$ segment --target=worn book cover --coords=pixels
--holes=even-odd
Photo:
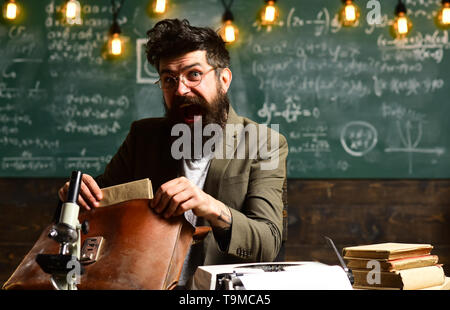
[[[381,271],[391,271],[430,266],[436,265],[438,262],[438,255],[423,255],[421,256],[417,256],[404,258],[394,259],[380,259],[358,258],[354,258],[344,257],[347,262],[347,267],[351,269],[371,269],[375,268],[375,264],[377,263]]]
[[[391,272],[377,272],[373,270],[352,270],[354,277],[354,288],[363,288],[380,289],[387,288],[391,289],[414,290],[437,286],[444,284],[445,276],[442,266],[436,265],[434,266],[420,267]]]
[[[386,259],[394,259],[417,256],[426,255],[430,255],[433,246],[429,244],[419,244],[397,243],[381,243],[379,244],[374,244],[357,246],[347,247],[343,249],[343,256],[346,258],[363,258]]]

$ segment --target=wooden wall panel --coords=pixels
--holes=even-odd
[[[331,237],[340,251],[344,246],[383,242],[396,242],[429,243],[435,246],[433,253],[439,255],[441,262],[445,264],[446,275],[450,277],[450,180],[298,180],[290,179],[288,183],[289,217],[288,240],[286,244],[286,260],[295,261],[308,261],[315,260],[330,264],[338,264],[335,254],[325,243],[324,235]],[[56,190],[67,180],[59,178],[25,179],[0,179],[0,276],[0,285],[8,278],[34,243],[43,229],[51,222],[57,203]]]
[[[0,220],[0,286],[6,281],[36,241],[45,227],[51,223],[57,204],[57,189],[67,180],[63,179],[32,179],[12,178],[10,179],[0,179]]]

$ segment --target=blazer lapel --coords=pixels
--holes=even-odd
[[[236,149],[235,145],[237,138],[238,132],[228,133],[229,134],[233,134],[233,139],[226,139],[227,132],[224,128],[223,135],[224,143],[223,158],[213,158],[211,162],[205,182],[203,190],[212,196],[217,198],[219,194],[219,190],[221,186],[221,182],[223,178],[223,175],[231,160],[235,155]],[[230,105],[228,114],[227,125],[234,125],[243,123],[243,119],[237,115],[233,108]],[[226,149],[231,149],[233,156],[227,156]]]

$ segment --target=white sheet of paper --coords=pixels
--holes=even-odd
[[[288,271],[273,272],[255,273],[245,274],[239,277],[246,290],[351,290],[352,287],[346,274],[340,266],[331,266],[318,263],[310,263],[299,266],[289,267]]]

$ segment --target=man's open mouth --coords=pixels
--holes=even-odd
[[[180,107],[180,111],[185,123],[190,124],[195,122],[199,120],[201,117],[203,113],[201,106],[197,104],[182,104]]]

